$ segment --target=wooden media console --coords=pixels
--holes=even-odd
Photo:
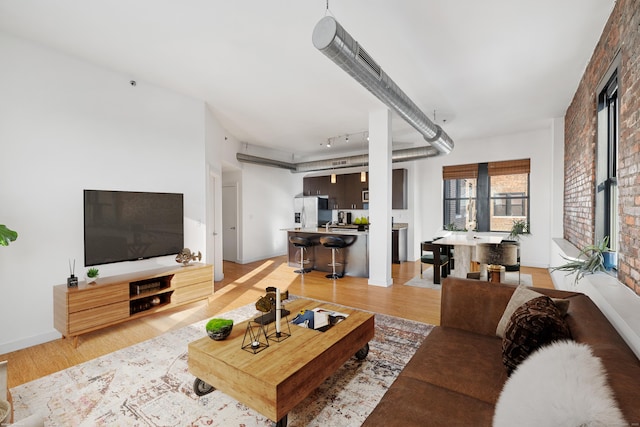
[[[54,327],[65,337],[74,337],[73,343],[76,348],[79,335],[120,323],[207,298],[213,294],[213,266],[206,264],[197,263],[186,266],[168,267],[102,278],[95,285],[80,281],[78,287],[69,287],[65,284],[57,285],[53,287],[54,311]]]

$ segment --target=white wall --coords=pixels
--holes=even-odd
[[[224,129],[211,110],[209,105],[205,109],[205,156],[207,165],[206,188],[207,226],[207,262],[214,265],[214,281],[220,281],[224,278],[223,261],[223,236],[222,213],[222,184],[224,179],[223,164],[239,165],[235,159],[235,155],[240,145],[233,136]]]
[[[202,101],[182,96],[139,80],[134,88],[129,84],[130,76],[110,71],[19,39],[0,34],[0,141],[2,164],[0,168],[0,222],[19,232],[18,241],[0,250],[0,354],[59,337],[53,326],[52,286],[67,282],[69,260],[76,260],[76,275],[84,277],[83,254],[83,189],[95,189],[179,192],[184,194],[185,212],[185,246],[204,251],[206,234],[204,121],[205,109]],[[158,259],[100,266],[102,276],[152,268],[158,264],[176,265],[172,256]]]
[[[245,163],[242,164],[241,203],[241,221],[240,230],[241,240],[240,263],[246,263],[270,257],[287,254],[287,233],[283,230],[294,226],[294,218],[293,199],[296,194],[302,191],[302,184],[303,176],[299,174],[294,174],[287,170]]]
[[[532,234],[521,239],[521,261],[523,265],[544,268],[549,267],[549,244],[551,237],[551,225],[550,214],[552,207],[552,192],[556,191],[553,179],[553,135],[550,121],[548,128],[473,140],[456,140],[454,149],[449,155],[430,158],[416,161],[415,178],[413,195],[417,201],[415,214],[416,222],[422,222],[408,231],[414,233],[413,243],[434,238],[442,227],[442,166],[530,158],[531,162],[530,185],[530,219]],[[418,253],[414,252],[412,259],[417,259]]]

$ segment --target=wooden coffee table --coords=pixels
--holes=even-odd
[[[241,348],[246,328],[247,322],[234,325],[231,335],[224,341],[215,341],[206,336],[188,344],[188,367],[190,372],[197,377],[193,388],[201,395],[216,388],[272,420],[279,426],[286,426],[288,413],[350,358],[355,355],[362,360],[368,354],[368,343],[374,336],[374,314],[321,302],[301,299],[284,302],[284,308],[291,311],[290,322],[301,309],[321,308],[348,314],[347,318],[324,332],[304,328],[294,324],[290,325],[291,336],[280,342],[268,341],[270,346],[255,354]],[[281,323],[283,332],[289,332],[284,318]]]

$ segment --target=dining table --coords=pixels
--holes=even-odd
[[[481,243],[499,244],[505,237],[501,235],[477,235],[470,233],[454,233],[434,240],[434,243],[441,245],[453,246],[454,250],[455,268],[451,270],[450,275],[455,277],[466,278],[471,269],[471,261],[477,261],[475,247]]]

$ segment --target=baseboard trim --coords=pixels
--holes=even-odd
[[[4,354],[24,349],[32,346],[41,344],[55,340],[61,338],[61,334],[55,330],[51,330],[51,331],[26,338],[6,343],[0,344],[0,354]]]

